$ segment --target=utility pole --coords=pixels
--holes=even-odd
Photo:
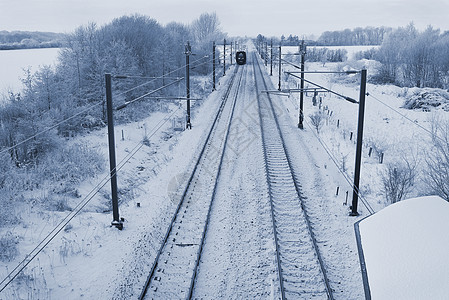
[[[109,152],[110,168],[111,192],[112,202],[113,216],[113,220],[111,224],[120,230],[124,229],[123,228],[123,223],[120,219],[119,216],[117,187],[116,166],[115,141],[114,130],[113,115],[112,92],[111,74],[105,74],[106,94],[107,113],[108,135]]]
[[[281,45],[279,45],[279,67],[278,65],[279,73],[279,78],[278,89],[280,92],[281,88]]]
[[[361,160],[362,151],[363,133],[364,120],[365,102],[366,90],[367,70],[363,69],[361,72],[361,78],[360,95],[359,102],[358,123],[357,136],[356,155],[355,164],[354,181],[353,192],[352,209],[350,215],[353,216],[357,216],[359,215],[357,210],[358,204],[359,182],[360,178]]]
[[[225,76],[226,66],[225,68],[226,53],[226,39],[224,39],[224,48],[223,63],[223,76]]]
[[[190,43],[188,40],[186,47],[185,45],[186,63],[186,88],[187,108],[187,114],[186,125],[186,129],[191,129],[191,125],[190,108],[190,75],[189,58],[191,54],[191,48]]]
[[[213,76],[212,74],[213,78],[213,91],[216,90],[216,76],[215,72],[216,74],[215,65],[216,67],[215,62],[215,54],[216,50],[215,41],[213,43]]]
[[[301,60],[301,70],[300,97],[300,106],[299,119],[298,128],[303,129],[303,125],[304,115],[303,109],[304,91],[304,74],[305,64],[306,44],[305,46],[304,41],[303,39],[300,46]]]
[[[267,65],[268,59],[267,55],[268,57],[268,42],[265,42],[265,68]]]
[[[273,43],[271,38],[270,47],[270,76],[272,76],[273,66]]]
[[[233,50],[232,52],[233,48],[233,42],[231,42],[230,45],[231,46],[230,53],[231,51],[230,56],[230,63],[232,66],[233,62],[232,63],[233,54],[232,56]]]

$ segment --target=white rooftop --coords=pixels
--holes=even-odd
[[[368,280],[372,299],[449,299],[449,203],[438,196],[429,196],[404,200],[389,206],[375,214],[363,220],[359,224],[360,235],[366,267]]]

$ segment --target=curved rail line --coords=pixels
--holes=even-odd
[[[291,161],[286,148],[283,137],[271,98],[268,94],[260,94],[261,89],[268,90],[266,82],[257,57],[254,52],[253,57],[253,64],[261,129],[266,172],[269,191],[270,202],[276,252],[277,266],[281,299],[311,298],[316,299],[333,299],[333,293],[328,280],[325,266],[321,257],[309,218],[303,200],[298,182],[292,167]]]
[[[143,299],[147,297],[171,299],[178,298],[191,299],[195,280],[205,238],[213,201],[215,194],[228,136],[237,97],[243,73],[243,68],[236,67],[226,91],[222,98],[222,102],[188,181],[176,210],[173,216],[160,248],[153,263],[151,270],[139,299]],[[241,70],[236,88],[234,89],[234,83],[238,70]],[[227,105],[232,89],[235,93],[232,102]],[[220,122],[223,116],[229,118]]]

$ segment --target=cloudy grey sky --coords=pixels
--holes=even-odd
[[[92,21],[100,25],[104,24],[119,16],[136,13],[147,15],[164,24],[173,21],[188,24],[203,12],[216,12],[221,22],[221,28],[231,36],[240,35],[256,36],[259,32],[267,36],[276,36],[294,34],[299,36],[313,34],[318,35],[324,31],[367,26],[389,26],[393,27],[404,26],[413,21],[419,29],[423,29],[429,24],[444,31],[449,29],[449,0],[313,0],[309,1],[299,0],[119,0],[0,0],[0,30],[13,30],[70,32],[77,27]]]

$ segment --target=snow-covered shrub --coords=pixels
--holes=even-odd
[[[325,118],[324,114],[320,111],[318,111],[309,116],[310,120],[311,123],[316,130],[319,135],[319,132],[324,123],[324,118]]]
[[[372,138],[367,138],[367,144],[374,152],[374,153],[379,160],[380,161],[383,154],[384,153],[389,149],[390,145],[384,140],[383,141],[381,137],[376,138],[370,137]]]
[[[6,154],[2,154],[4,155],[0,155],[0,227],[7,225],[17,224],[20,220],[18,216],[16,216],[15,211],[14,199],[19,190],[24,189],[20,176],[16,173],[16,168],[10,157]]]
[[[60,257],[61,261],[65,263],[68,256],[76,255],[82,252],[82,250],[80,246],[77,242],[77,241],[73,239],[69,239],[65,237],[62,237],[62,243],[59,250]]]
[[[383,186],[383,192],[385,196],[387,201],[391,203],[395,203],[403,199],[406,195],[410,193],[415,181],[416,175],[417,175],[416,168],[416,164],[412,163],[405,159],[401,161],[387,164],[386,169],[381,173]]]
[[[363,51],[356,52],[354,55],[354,59],[357,60],[364,60],[362,59],[370,60],[374,60],[376,56],[379,51],[378,49],[373,47],[373,48]]]
[[[0,238],[0,261],[4,262],[8,262],[14,260],[15,258],[19,253],[18,249],[19,237],[15,235],[11,232],[7,232],[4,236]]]
[[[75,144],[70,146],[66,146],[56,151],[46,157],[44,163],[40,164],[39,171],[41,176],[47,180],[52,187],[52,192],[57,194],[72,193],[75,197],[77,194],[75,186],[85,179],[94,176],[104,168],[104,158],[97,150],[89,148],[86,144]]]
[[[440,123],[439,131],[438,129],[439,135],[433,138],[433,147],[426,155],[425,161],[427,168],[424,169],[424,179],[429,188],[429,194],[436,194],[449,202],[449,122]]]
[[[24,198],[15,199],[15,192],[8,188],[0,189],[0,228],[6,226],[14,225],[19,223],[21,219],[16,213],[16,206],[15,201],[21,203]]]
[[[95,208],[95,211],[99,213],[108,213],[112,212],[113,208],[112,203],[112,198],[111,191],[109,187],[103,187],[100,191],[100,196]],[[127,201],[134,199],[130,195],[132,190],[128,189],[121,189],[119,188],[117,192],[118,194],[118,205],[120,206],[124,203],[125,199]]]
[[[68,200],[66,196],[56,195],[51,195],[43,199],[40,200],[46,204],[47,209],[61,212],[66,211],[70,211],[73,209],[68,205]]]
[[[324,66],[325,62],[342,62],[347,60],[347,50],[343,49],[331,49],[323,47],[311,47],[307,49],[307,52],[305,57],[307,62],[322,62]]]
[[[404,103],[403,107],[409,109],[421,109],[429,112],[431,107],[441,107],[445,110],[449,110],[449,94],[447,91],[440,89],[436,89],[426,88],[422,89],[414,88],[409,90],[410,95],[407,95],[406,99]]]

